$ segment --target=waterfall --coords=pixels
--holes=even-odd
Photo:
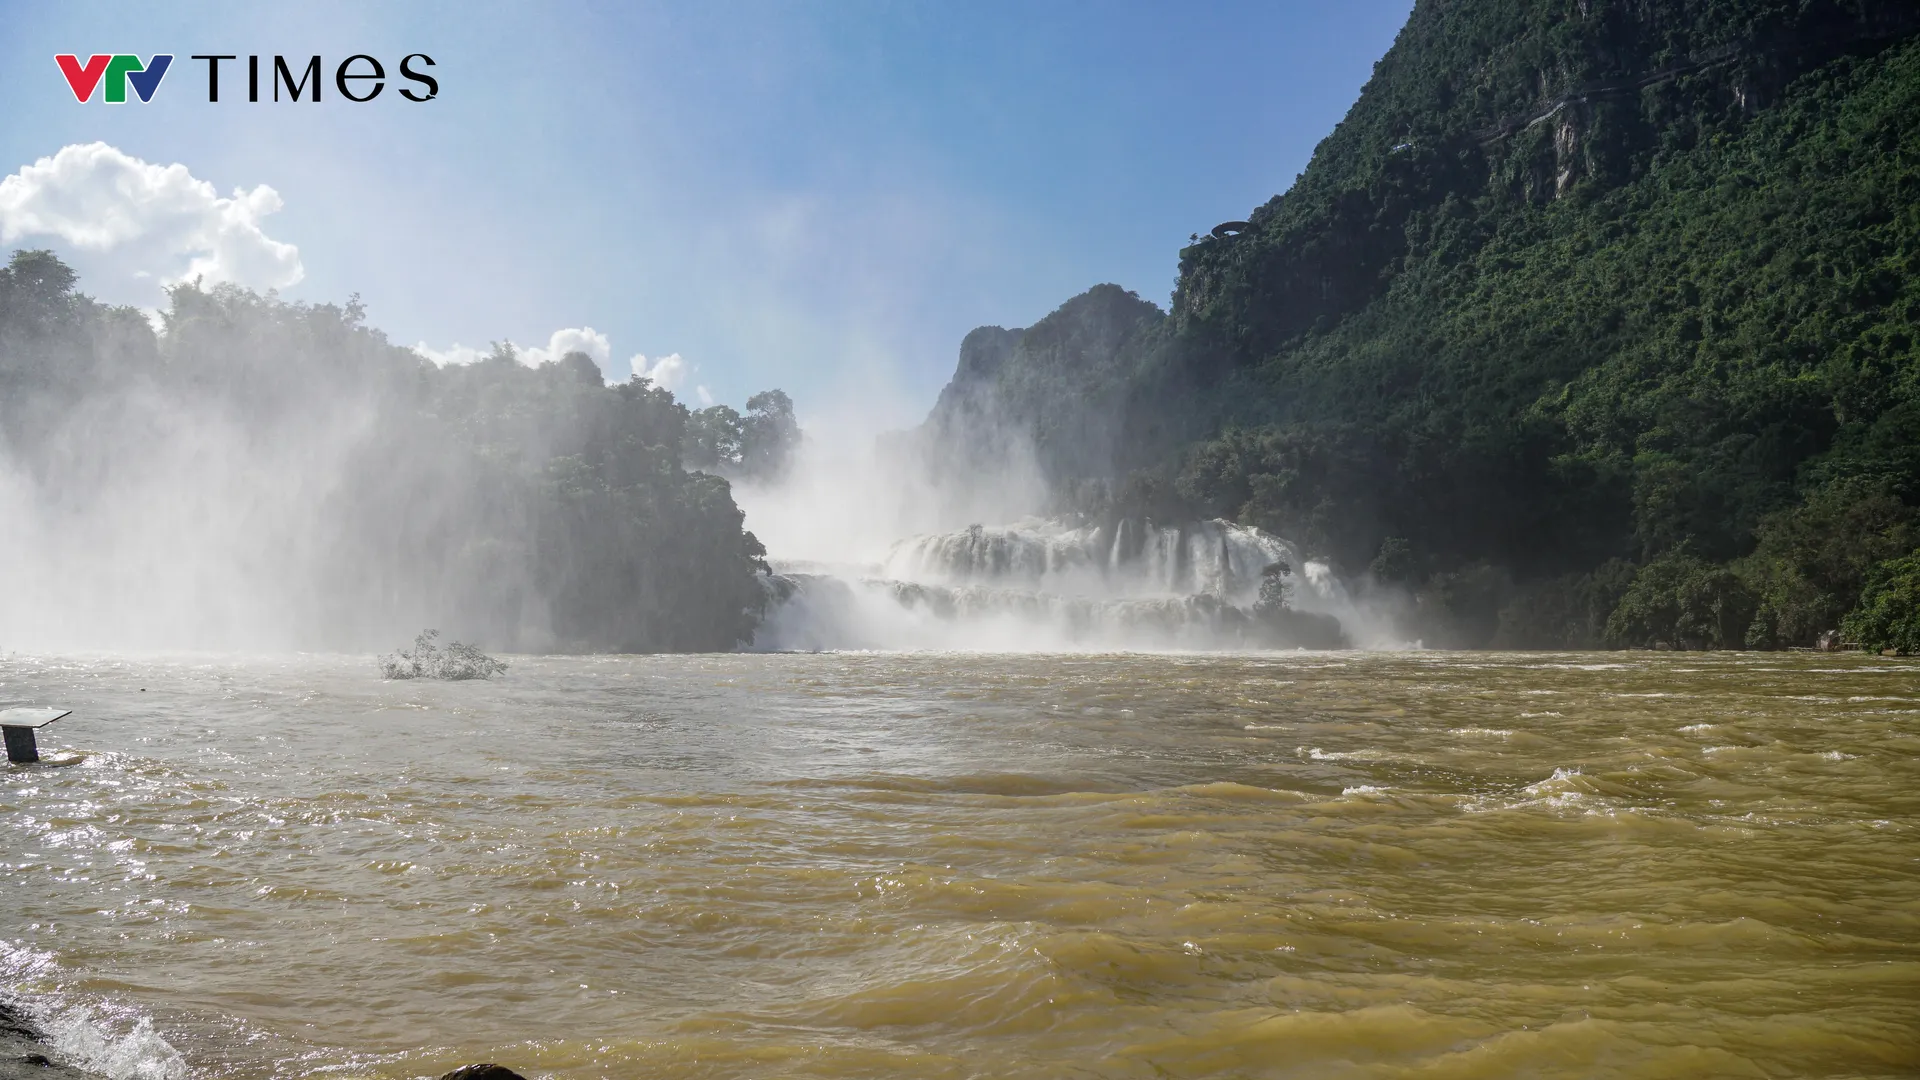
[[[1304,560],[1291,543],[1268,532],[1218,519],[1164,525],[1133,518],[1096,526],[1037,520],[910,537],[894,544],[877,565],[857,567],[779,564],[769,581],[769,611],[753,646],[760,649],[1190,650],[1347,645],[1354,607],[1339,579],[1322,563]],[[1277,614],[1256,610],[1265,570],[1277,562],[1285,566],[1291,610]]]
[[[1097,598],[1164,598],[1205,594],[1241,607],[1257,600],[1263,569],[1275,562],[1304,565],[1290,543],[1260,530],[1216,519],[1166,527],[1124,518],[1115,525],[1064,527],[1042,522],[997,528],[972,527],[959,532],[915,537],[896,543],[880,567],[880,578],[955,586],[977,584],[1029,588],[1049,595]]]

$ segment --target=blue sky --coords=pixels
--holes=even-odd
[[[444,352],[501,338],[542,347],[562,328],[591,328],[605,340],[608,374],[625,378],[631,356],[679,356],[680,394],[736,403],[768,385],[788,389],[806,417],[831,401],[863,401],[880,423],[912,423],[951,373],[960,338],[976,324],[1027,325],[1091,284],[1112,280],[1164,305],[1184,240],[1283,191],[1351,103],[1407,14],[1411,0],[1182,4],[947,2],[456,4],[175,5],[0,3],[1,177],[69,146],[100,141],[149,166],[179,165],[225,200],[242,188],[253,200],[198,208],[297,251],[298,278],[282,295],[319,302],[361,294],[372,322],[398,342]],[[321,103],[245,103],[241,67],[225,65],[221,104],[206,102],[205,67],[189,53],[344,57],[362,51],[394,67],[406,52],[431,54],[442,93],[430,104],[398,100],[396,79],[379,100],[355,106],[328,92]],[[54,246],[84,271],[83,287],[105,300],[157,306],[160,281],[183,273],[189,258],[159,225],[146,241],[87,248],[22,210],[19,179],[9,247]],[[74,103],[53,61],[54,53],[175,52],[177,62],[150,104]],[[291,277],[284,249],[276,262],[233,271],[246,284]],[[96,182],[93,200],[123,197],[101,177],[43,173],[34,184]],[[37,205],[95,206],[36,188]]]

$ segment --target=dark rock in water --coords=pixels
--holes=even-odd
[[[30,1040],[38,1040],[39,1034],[16,1007],[0,999],[0,1038],[24,1038]]]
[[[1263,645],[1272,648],[1297,648],[1325,650],[1351,648],[1351,642],[1338,620],[1330,615],[1299,611],[1288,607],[1262,613],[1259,630]]]
[[[460,1067],[445,1074],[440,1080],[526,1080],[521,1075],[503,1066],[493,1063],[478,1063]]]
[[[0,1000],[0,1080],[88,1080],[88,1075],[80,1070],[54,1062],[40,1051],[43,1037],[22,1009],[4,1000]]]

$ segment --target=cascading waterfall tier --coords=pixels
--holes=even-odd
[[[1302,560],[1291,543],[1260,530],[1218,519],[1169,525],[1124,518],[1111,524],[1079,525],[1042,520],[911,537],[896,543],[876,567],[842,568],[784,566],[768,581],[772,604],[754,647],[766,649],[1232,649],[1282,646],[1333,647],[1347,644],[1340,615],[1353,609],[1342,586],[1323,564]],[[1258,608],[1265,571],[1277,564],[1290,594],[1289,611]]]
[[[1259,530],[1218,520],[1160,527],[1137,519],[1123,519],[1115,524],[1072,528],[1033,522],[1006,528],[972,527],[959,532],[915,537],[897,543],[882,566],[882,576],[890,579],[952,585],[984,584],[1026,588],[1061,596],[1140,597],[1211,596],[1242,607],[1256,601],[1264,569],[1275,562],[1297,565],[1299,557],[1288,542]]]

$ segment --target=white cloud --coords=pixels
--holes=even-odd
[[[155,165],[131,156],[103,142],[68,146],[0,180],[0,243],[11,244],[28,237],[57,238],[85,251],[121,253],[139,274],[159,271],[165,283],[201,277],[208,284],[231,282],[258,289],[289,287],[305,277],[297,246],[270,238],[261,230],[260,220],[284,207],[280,195],[268,185],[235,189],[231,197],[220,197],[211,183],[194,178],[183,164]]]
[[[552,333],[546,346],[517,346],[521,360],[530,366],[558,360],[574,350],[586,353],[604,373],[611,356],[610,342],[606,335],[587,327],[561,329]]]
[[[634,374],[646,377],[655,385],[672,392],[678,392],[691,372],[691,366],[676,352],[650,362],[644,354],[635,354],[630,361],[630,368]]]
[[[557,360],[574,351],[586,353],[604,372],[611,355],[610,343],[607,336],[588,327],[559,329],[551,334],[545,346],[528,346],[512,343],[520,362],[530,367]],[[481,349],[456,343],[444,349],[436,349],[423,341],[414,346],[414,351],[440,366],[476,363],[491,353],[492,348]]]
[[[517,342],[509,342],[524,365],[535,367],[574,352],[588,354],[601,371],[607,371],[607,359],[612,356],[612,347],[607,340],[607,335],[590,327],[570,327],[548,335],[544,346],[523,346]],[[412,350],[443,367],[452,363],[472,363],[493,353],[493,347],[476,348],[455,342],[446,348],[438,348],[420,341]]]
[[[644,354],[635,354],[630,361],[630,368],[634,374],[648,378],[653,384],[678,395],[684,403],[686,396],[682,391],[689,379],[697,372],[697,366],[685,361],[678,352],[650,361]],[[715,401],[707,386],[695,384],[692,388],[692,395],[702,407],[711,406]]]
[[[414,345],[414,351],[439,366],[471,364],[486,356],[489,351],[463,345],[456,343],[443,350],[435,350],[424,341]]]
[[[589,327],[554,330],[545,346],[514,345],[520,360],[530,367],[556,360],[573,351],[585,352],[606,373],[612,354],[609,337]],[[698,368],[676,353],[652,359],[643,354],[634,354],[628,362],[632,374],[646,377],[656,385],[678,395]],[[416,352],[438,365],[473,363],[485,357],[491,350],[455,344],[439,350],[423,341],[413,347]],[[714,399],[705,385],[693,386],[693,394],[702,406],[711,405]]]

